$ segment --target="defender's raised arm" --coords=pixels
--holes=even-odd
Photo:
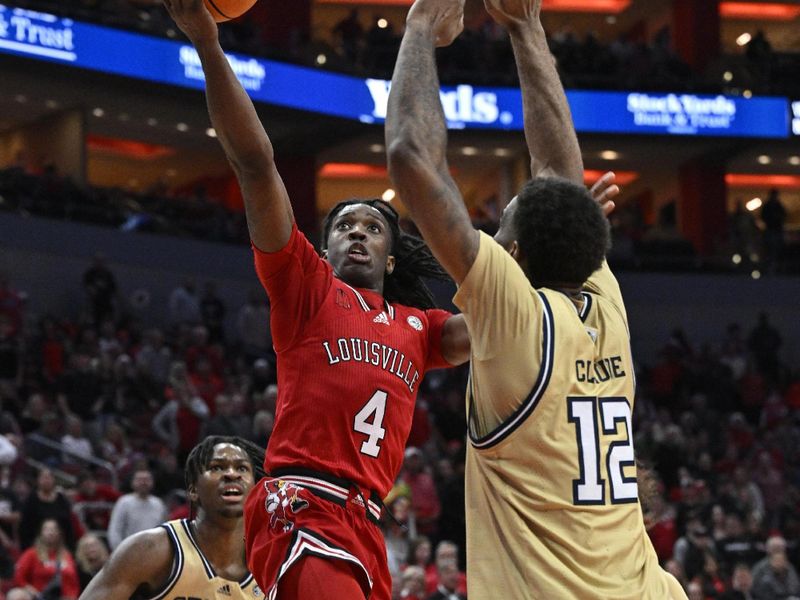
[[[450,175],[446,157],[447,136],[445,119],[440,98],[434,51],[436,46],[449,44],[462,29],[464,0],[417,0],[409,11],[406,28],[392,81],[386,125],[386,143],[390,176],[403,202],[409,209],[414,221],[439,262],[458,283],[465,277],[477,254],[478,234],[473,227],[459,191]]]

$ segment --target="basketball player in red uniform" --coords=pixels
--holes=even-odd
[[[388,493],[402,464],[404,446],[410,429],[416,395],[425,371],[466,362],[470,350],[464,319],[436,309],[421,277],[444,275],[422,241],[400,231],[396,211],[380,200],[342,202],[331,211],[324,224],[322,258],[296,227],[289,198],[274,163],[272,146],[251,102],[232,71],[219,44],[217,27],[201,0],[163,0],[173,19],[194,44],[204,69],[209,116],[242,187],[258,276],[270,297],[272,335],[278,358],[278,399],[275,424],[264,462],[268,477],[259,482],[247,499],[245,528],[248,566],[269,599],[391,599],[391,585],[384,540],[377,524],[383,513],[382,499]]]

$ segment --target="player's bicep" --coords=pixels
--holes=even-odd
[[[142,532],[127,539],[113,552],[108,562],[93,579],[81,595],[79,600],[128,600],[139,590],[149,594],[157,591],[166,585],[173,567],[174,549],[166,529],[159,528]]]
[[[538,296],[533,292],[529,281],[519,265],[503,248],[487,235],[481,233],[479,253],[471,269],[461,284],[454,298],[454,303],[462,310],[469,332],[472,355],[479,360],[486,360],[503,353],[508,346],[525,337],[530,330],[538,327],[542,312]]]

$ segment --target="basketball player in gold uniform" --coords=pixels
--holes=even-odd
[[[194,519],[167,522],[160,527],[138,533],[128,538],[115,550],[109,561],[90,583],[79,600],[127,600],[131,599],[176,600],[257,600],[265,597],[246,568],[243,526],[243,504],[255,481],[254,474],[263,461],[263,450],[248,441],[233,437],[210,436],[194,448],[187,459],[186,474],[188,495],[197,512]]]
[[[467,400],[469,438],[466,477],[468,590],[471,600],[501,597],[517,600],[676,600],[686,598],[677,581],[662,570],[645,530],[638,494],[631,422],[634,396],[634,376],[625,308],[617,282],[604,261],[611,237],[602,205],[618,192],[611,176],[600,183],[601,203],[595,203],[583,185],[583,165],[569,110],[539,18],[541,0],[485,0],[490,14],[510,31],[522,89],[526,139],[530,152],[533,178],[506,207],[495,239],[474,230],[446,162],[446,127],[438,91],[434,46],[448,44],[461,30],[464,0],[417,0],[411,7],[392,83],[386,127],[386,142],[391,179],[431,249],[459,286],[454,301],[465,316],[471,340],[471,374]]]

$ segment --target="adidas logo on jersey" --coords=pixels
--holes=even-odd
[[[231,596],[232,594],[231,588],[230,584],[224,584],[217,590],[217,594],[227,596]]]
[[[373,320],[374,323],[378,323],[388,325],[386,326],[390,325],[389,320],[385,312],[381,312],[380,314],[376,316]]]

